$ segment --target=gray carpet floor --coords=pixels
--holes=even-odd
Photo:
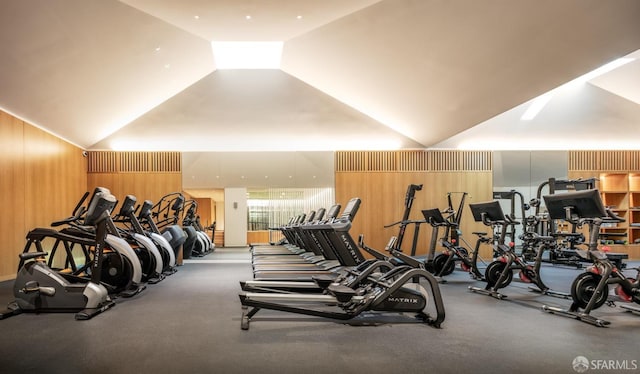
[[[241,310],[238,282],[251,277],[248,249],[218,248],[216,252],[200,259],[187,260],[177,273],[130,299],[118,299],[114,308],[88,321],[75,321],[72,314],[24,314],[0,321],[0,373],[9,373],[257,373],[575,373],[572,363],[577,356],[585,356],[593,365],[625,365],[630,368],[640,367],[637,335],[640,331],[640,316],[605,306],[592,313],[612,321],[611,327],[599,328],[570,319],[543,313],[540,308],[544,304],[569,307],[570,301],[531,293],[525,284],[515,282],[504,290],[508,300],[500,300],[469,292],[468,285],[484,285],[470,279],[468,274],[455,271],[441,287],[447,314],[442,330],[410,322],[409,318],[368,315],[348,323],[273,311],[262,311],[254,318],[249,331],[240,330]],[[560,291],[568,291],[570,283],[581,271],[569,268],[545,266],[542,274],[552,287]],[[12,300],[12,282],[2,282],[0,286],[0,306]],[[590,372],[631,372],[601,366],[599,371],[591,368]]]

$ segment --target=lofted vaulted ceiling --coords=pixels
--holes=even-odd
[[[529,100],[610,61],[640,49],[640,2],[636,0],[321,0],[0,0],[0,108],[86,149],[153,149],[187,151],[310,150],[458,147],[463,141],[455,137],[484,128],[483,135],[508,135],[520,123],[516,115]],[[607,122],[607,139],[614,148],[617,140],[640,144],[640,132],[629,133],[629,127],[639,123],[639,60],[594,80],[580,97],[560,96],[529,130],[513,131],[515,139],[534,134],[550,137],[559,129],[565,138],[573,133],[588,134]],[[280,70],[217,70],[211,47],[211,41],[284,41]]]

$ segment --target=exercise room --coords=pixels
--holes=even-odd
[[[360,373],[626,373],[640,371],[636,334],[640,332],[640,4],[635,0],[478,0],[83,0],[1,0],[0,5],[0,163],[0,238],[0,373]]]

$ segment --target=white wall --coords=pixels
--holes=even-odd
[[[224,221],[224,239],[225,247],[247,246],[247,207],[246,188],[225,188],[224,211],[225,218]]]

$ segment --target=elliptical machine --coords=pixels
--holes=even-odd
[[[142,268],[140,260],[129,244],[120,235],[110,216],[106,222],[108,234],[105,239],[107,246],[103,252],[103,260],[101,280],[111,295],[125,297],[135,296],[146,288],[146,284],[142,280]],[[41,251],[42,241],[48,237],[53,237],[57,240],[51,251],[49,266],[60,243],[64,246],[67,256],[66,261],[71,263],[73,256],[72,250],[77,242],[78,238],[83,238],[91,241],[95,240],[95,229],[91,226],[79,224],[85,214],[85,209],[82,205],[88,195],[86,192],[77,205],[72,216],[61,221],[53,222],[51,226],[69,225],[58,232],[66,236],[57,235],[55,231],[51,232],[46,229],[35,229],[27,235],[28,242],[23,252],[28,252],[32,243]],[[81,245],[85,259],[85,264],[78,268],[72,265],[70,276],[90,277],[91,255],[87,245]],[[93,204],[93,199],[99,194],[110,194],[109,189],[102,187],[96,187],[88,204]]]
[[[174,250],[174,254],[176,259],[180,258],[180,251],[182,251],[182,258],[186,259],[190,257],[193,241],[188,240],[196,237],[188,237],[186,232],[179,226],[180,218],[183,210],[185,199],[181,192],[174,192],[164,196],[151,208],[150,215],[144,217],[151,228],[151,222],[155,220],[154,225],[156,230],[159,230]]]
[[[187,231],[187,236],[194,238],[192,247],[190,256],[201,257],[213,252],[214,248],[213,242],[205,232],[200,222],[200,218],[197,214],[197,202],[194,200],[187,200],[184,204],[183,208],[184,212],[182,223],[183,230]]]
[[[177,272],[176,257],[176,253],[179,253],[180,247],[184,241],[185,236],[177,225],[175,230],[168,231],[167,235],[168,239],[163,236],[153,220],[152,213],[153,203],[149,200],[145,200],[140,207],[138,215],[138,220],[141,226],[146,225],[148,229],[148,235],[157,245],[162,257],[163,266],[162,273],[165,275],[171,275]],[[182,236],[178,235],[171,235],[171,233],[182,233]]]
[[[84,224],[95,227],[95,255],[91,264],[91,278],[87,281],[79,280],[75,283],[69,280],[50,268],[44,261],[47,252],[33,252],[21,253],[18,271],[13,287],[15,300],[8,305],[8,309],[0,314],[0,320],[5,318],[26,312],[76,312],[75,320],[86,320],[114,306],[114,302],[110,298],[107,290],[101,283],[103,251],[107,234],[107,224],[111,211],[117,202],[114,196],[103,191],[98,191],[92,199],[87,211]],[[59,234],[54,230],[50,230],[52,235]]]
[[[152,284],[157,283],[164,279],[163,270],[163,259],[159,250],[153,241],[146,235],[135,214],[135,208],[136,200],[135,196],[127,195],[124,200],[117,215],[113,217],[113,222],[123,224],[126,228],[117,227],[116,230],[124,236],[132,247],[139,259],[142,269],[142,281]]]

